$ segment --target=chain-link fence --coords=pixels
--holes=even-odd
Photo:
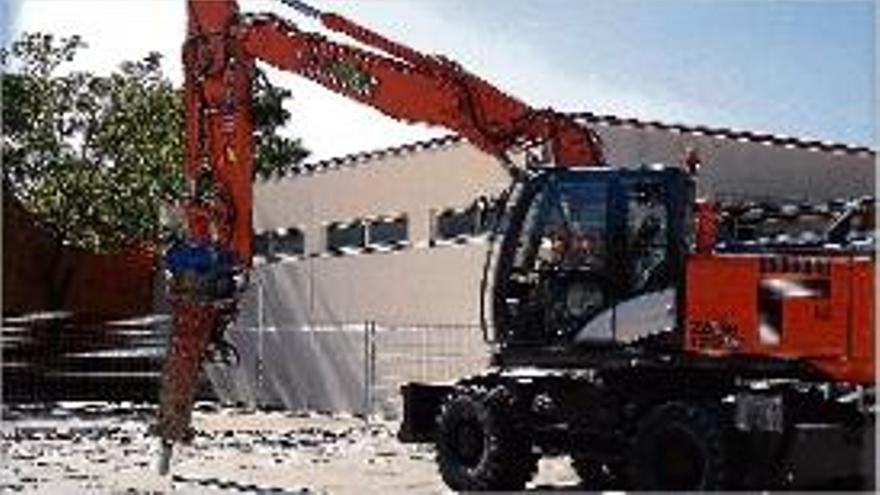
[[[479,325],[422,324],[418,325],[390,325],[372,324],[367,333],[371,345],[368,356],[371,362],[371,372],[367,377],[369,394],[366,411],[395,419],[400,413],[402,405],[399,386],[408,382],[452,382],[483,369],[488,365],[489,350],[483,339]]]
[[[230,335],[240,354],[240,361],[235,367],[209,366],[208,371],[217,394],[223,401],[251,407],[350,413],[363,416],[379,415],[390,419],[397,418],[401,412],[400,386],[411,381],[434,382],[452,381],[483,369],[488,363],[488,349],[478,325],[420,324],[391,325],[369,321],[360,323],[328,323],[304,326],[266,327],[236,329]]]

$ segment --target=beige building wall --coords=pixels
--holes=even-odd
[[[279,313],[285,324],[344,322],[358,322],[370,319],[395,324],[477,323],[479,276],[486,249],[485,243],[430,247],[432,218],[443,208],[468,206],[478,196],[496,196],[509,184],[508,175],[494,160],[462,142],[452,141],[432,147],[376,159],[359,160],[336,167],[330,167],[302,176],[261,184],[256,188],[254,218],[256,232],[297,226],[305,235],[306,256],[261,266],[260,275],[274,286],[285,285],[293,289],[284,291],[296,296],[288,301],[292,310]],[[400,215],[404,213],[408,222],[408,247],[396,251],[332,256],[326,250],[326,229],[331,222]]]

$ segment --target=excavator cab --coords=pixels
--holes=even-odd
[[[509,201],[508,212],[496,262],[492,304],[495,338],[502,348],[596,346],[625,344],[676,326],[676,309],[684,270],[684,259],[691,243],[690,215],[693,199],[693,180],[687,172],[678,168],[644,166],[636,169],[604,168],[542,169],[516,187]]]

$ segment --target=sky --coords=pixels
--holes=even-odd
[[[538,108],[550,106],[562,111],[585,111],[673,123],[742,129],[871,146],[876,144],[875,1],[869,0],[363,0],[309,0],[317,8],[338,13],[425,53],[442,53],[502,89]],[[22,31],[47,31],[60,35],[81,34],[89,44],[70,68],[108,72],[121,62],[157,51],[164,54],[167,76],[180,82],[179,48],[185,32],[184,0],[0,0],[4,44]],[[269,70],[271,80],[292,90],[295,98],[286,106],[294,113],[288,131],[313,151],[311,161],[447,134],[447,130],[398,123],[376,111],[338,96],[298,76]],[[277,12],[306,30],[321,31],[321,27],[275,0],[238,0],[244,12]]]

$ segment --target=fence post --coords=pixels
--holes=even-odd
[[[370,321],[364,321],[363,333],[364,337],[363,346],[363,360],[364,364],[363,373],[363,391],[364,395],[363,412],[365,425],[369,426],[370,400],[371,402],[370,363],[370,337],[369,333],[370,325]]]
[[[375,398],[377,387],[377,383],[376,364],[377,360],[376,343],[376,323],[373,319],[370,326],[370,399],[368,405],[368,413],[371,414],[374,412]]]
[[[256,381],[255,408],[259,410],[264,393],[263,387],[264,361],[264,289],[261,275],[257,273],[257,286],[258,338],[258,343],[256,369]]]

